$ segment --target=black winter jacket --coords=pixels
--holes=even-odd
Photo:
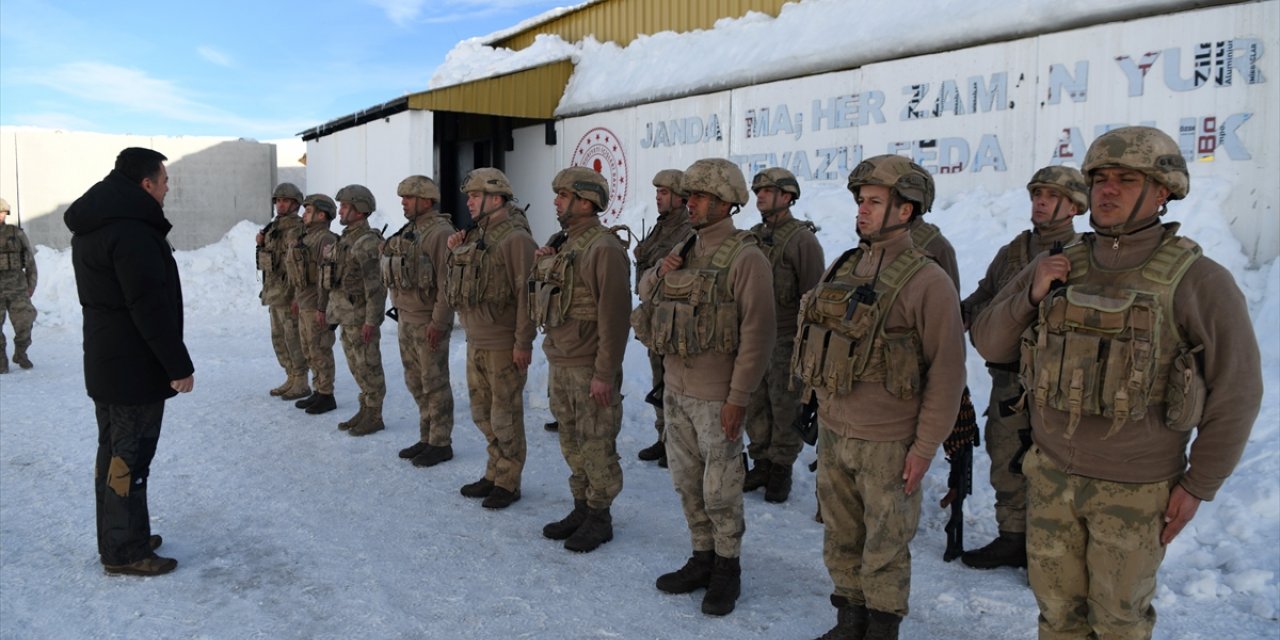
[[[87,394],[97,402],[109,404],[133,405],[159,402],[175,395],[169,382],[191,376],[195,370],[183,340],[183,303],[181,285],[173,251],[166,238],[171,226],[158,202],[139,185],[114,171],[69,206],[63,220],[72,233],[72,258],[80,302],[83,308],[84,370]]]

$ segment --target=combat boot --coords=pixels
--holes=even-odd
[[[736,557],[730,558],[717,555],[714,559],[713,567],[708,586],[701,605],[701,609],[704,614],[722,616],[732,612],[736,605],[736,601],[740,595],[741,583],[740,559]]]
[[[1000,531],[998,537],[986,546],[976,550],[964,552],[961,556],[962,562],[969,567],[981,569],[990,569],[1005,566],[1019,568],[1027,568],[1026,539],[1025,533],[1017,533]]]
[[[33,364],[27,356],[24,348],[19,348],[14,351],[13,362],[18,365],[23,369],[29,369],[33,368]]]
[[[280,397],[283,401],[296,400],[306,397],[311,393],[306,374],[291,376],[292,383],[290,387],[283,392]]]
[[[868,610],[864,604],[853,604],[843,597],[832,595],[831,602],[837,609],[837,622],[835,626],[816,640],[863,640],[869,623],[868,618]]]
[[[544,525],[543,532],[544,537],[554,540],[564,540],[570,537],[582,525],[586,518],[588,509],[585,500],[575,500],[573,509],[564,519]]]
[[[420,453],[411,460],[411,464],[416,467],[430,467],[452,459],[454,456],[451,445],[447,445],[439,447],[429,445],[425,450]]]
[[[544,423],[544,429],[549,432],[558,432],[559,428],[559,421],[552,421],[550,422]]]
[[[868,610],[868,625],[866,634],[863,636],[863,640],[899,640],[899,629],[902,617],[891,613],[873,610]]]
[[[510,490],[495,485],[482,502],[482,507],[489,509],[505,509],[521,498],[520,489]]]
[[[359,422],[351,425],[348,430],[348,435],[357,437],[371,434],[384,429],[385,427],[382,417],[381,409],[368,408],[362,417]]]
[[[766,487],[769,481],[772,461],[765,459],[755,461],[755,465],[747,471],[744,477],[743,488],[744,493],[754,491],[762,487]]]
[[[588,509],[585,521],[565,542],[564,547],[568,550],[581,553],[590,552],[613,539],[612,519],[610,511],[607,507],[602,509]]]
[[[7,354],[7,349],[3,347],[0,347],[0,374],[9,373],[9,362]]]
[[[312,415],[319,415],[330,411],[336,409],[336,402],[333,394],[318,394],[316,401],[305,409],[305,413]]]
[[[305,409],[311,406],[316,401],[320,394],[318,391],[314,391],[307,397],[295,402],[294,407],[301,409]]]
[[[348,430],[353,426],[362,420],[367,410],[363,404],[361,404],[356,414],[349,419],[338,424],[338,429],[344,431]]]
[[[285,382],[269,391],[269,394],[274,397],[278,397],[285,393],[294,383],[293,376],[288,376]]]
[[[665,456],[665,444],[660,437],[654,444],[640,450],[637,455],[638,459],[642,461],[656,461]]]
[[[398,453],[398,457],[411,460],[428,449],[431,446],[426,442],[419,441],[409,447],[402,449]]]
[[[716,556],[713,550],[699,551],[695,550],[692,555],[680,569],[660,576],[656,582],[656,588],[667,593],[678,594],[689,593],[699,588],[706,588],[710,582],[713,564]]]
[[[765,489],[765,501],[772,503],[781,503],[787,501],[792,485],[792,466],[776,464],[771,465],[769,476]]]
[[[483,498],[488,496],[493,492],[495,485],[493,481],[482,477],[480,480],[464,485],[460,488],[460,492],[464,497],[477,498]]]

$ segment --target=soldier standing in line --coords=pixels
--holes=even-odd
[[[308,396],[311,392],[307,380],[307,365],[302,350],[297,315],[293,308],[295,295],[288,281],[285,263],[287,251],[303,224],[299,213],[304,195],[294,184],[286,182],[277,186],[272,196],[275,217],[257,235],[257,267],[262,273],[261,303],[269,309],[272,345],[279,363],[286,372],[287,378],[284,383],[270,391],[271,395],[294,401]]]
[[[381,234],[369,226],[367,218],[376,208],[376,201],[372,193],[363,185],[353,184],[340,189],[335,197],[339,205],[339,220],[344,229],[338,242],[322,267],[321,282],[329,291],[325,316],[328,322],[340,325],[342,344],[349,368],[360,390],[358,411],[351,419],[339,423],[338,428],[353,436],[364,436],[383,429],[382,407],[385,394],[385,381],[380,349],[380,326],[383,321],[386,295],[379,271]]]
[[[1030,444],[1030,426],[1027,413],[1019,406],[1023,391],[1018,379],[1018,361],[1006,363],[986,362],[992,385],[984,430],[986,447],[991,463],[989,478],[996,495],[995,508],[999,534],[997,538],[982,548],[962,553],[961,560],[967,566],[984,569],[1006,566],[1026,568],[1026,478],[1011,469],[1010,464],[1023,453],[1022,443]],[[1030,197],[1032,230],[1025,230],[997,252],[976,290],[961,303],[966,326],[995,298],[996,294],[1036,256],[1052,249],[1075,244],[1080,237],[1073,227],[1074,217],[1088,210],[1088,188],[1082,174],[1074,168],[1063,166],[1046,166],[1035,173],[1027,186]]]
[[[295,293],[295,312],[298,316],[300,340],[305,358],[312,373],[313,394],[296,402],[295,406],[314,416],[336,409],[334,394],[335,361],[332,353],[336,337],[325,316],[330,291],[321,286],[320,269],[323,254],[331,253],[339,238],[330,229],[331,222],[336,215],[337,209],[335,202],[325,194],[307,195],[303,202],[303,230],[288,249],[286,266],[291,287]]]
[[[435,182],[426,176],[414,175],[403,179],[397,189],[407,223],[384,243],[380,266],[383,283],[388,287],[393,307],[397,309],[398,337],[406,384],[419,409],[419,441],[399,452],[399,457],[410,460],[415,467],[430,467],[453,458],[451,439],[454,422],[452,393],[449,370],[449,345],[453,322],[453,312],[446,300],[448,237],[455,231],[449,215],[439,210],[440,192]]]
[[[526,457],[526,440],[523,411],[523,392],[531,359],[535,329],[529,310],[528,279],[537,245],[530,234],[524,216],[513,206],[514,194],[506,175],[496,168],[473,169],[464,180],[460,191],[466,194],[473,225],[450,236],[447,243],[450,250],[446,295],[450,306],[457,310],[467,338],[467,376],[473,421],[488,441],[488,459],[483,477],[460,488],[461,495],[483,499],[482,506],[492,509],[505,509],[520,498],[521,477]]]
[[[556,212],[564,234],[555,244],[538,249],[530,281],[530,307],[534,322],[546,332],[543,347],[549,363],[550,407],[559,425],[560,448],[570,469],[569,485],[575,507],[564,519],[545,525],[542,535],[553,540],[564,540],[565,549],[587,553],[613,538],[611,505],[624,486],[616,443],[622,420],[621,394],[622,364],[626,346],[631,307],[630,288],[619,284],[630,280],[630,265],[625,245],[599,221],[599,214],[609,207],[608,183],[599,173],[584,167],[573,167],[560,171],[552,181]]]
[[[991,362],[1019,361],[1034,443],[1026,457],[1028,576],[1039,607],[1039,637],[1044,640],[1075,638],[1151,638],[1155,623],[1156,576],[1167,547],[1195,515],[1202,500],[1212,500],[1239,461],[1259,411],[1263,390],[1259,350],[1245,300],[1229,271],[1203,255],[1196,242],[1178,235],[1178,223],[1160,224],[1168,202],[1187,196],[1190,176],[1179,144],[1159,129],[1138,126],[1113,129],[1096,138],[1086,153],[1082,169],[1090,186],[1091,232],[1059,254],[1040,254],[1009,283],[973,322],[972,335],[978,351]]]
[[[765,487],[765,501],[782,503],[789,497],[792,481],[792,466],[803,448],[803,439],[793,425],[799,408],[800,386],[793,383],[791,363],[800,297],[816,285],[822,274],[825,262],[823,250],[814,233],[813,223],[793,218],[791,207],[800,196],[798,181],[790,171],[779,166],[760,171],[753,179],[751,187],[763,222],[751,228],[771,263],[776,310],[776,339],[769,366],[747,409],[746,430],[749,440],[748,453],[754,464],[744,478],[744,493]]]
[[[14,349],[13,362],[25,370],[34,367],[27,354],[27,350],[31,342],[31,331],[38,312],[30,301],[37,284],[37,270],[34,252],[26,235],[20,227],[7,224],[6,220],[11,207],[5,199],[0,199],[0,373],[8,373],[9,367],[5,339],[2,329],[6,313],[10,315],[14,333]]]
[[[665,169],[655,174],[652,183],[656,190],[656,205],[658,216],[653,227],[634,249],[637,288],[642,274],[659,263],[676,245],[685,241],[693,232],[689,219],[689,212],[685,205],[686,193],[681,186],[683,172],[676,169]],[[663,439],[664,421],[662,402],[662,382],[664,375],[663,356],[650,350],[648,354],[652,375],[652,390],[645,400],[655,407],[655,427],[658,433],[657,442],[639,451],[638,458],[643,461],[657,461],[660,467],[667,467],[667,458]]]
[[[691,536],[693,553],[682,568],[658,577],[656,587],[666,593],[687,593],[706,587],[701,609],[707,615],[725,615],[733,611],[740,593],[740,553],[745,524],[743,514],[742,429],[748,401],[762,379],[772,351],[776,327],[770,266],[752,233],[734,228],[732,217],[748,200],[747,184],[738,165],[726,159],[712,158],[697,161],[685,171],[681,184],[689,196],[690,221],[696,234],[678,246],[640,280],[640,296],[650,304],[632,317],[638,335],[648,348],[664,356],[664,383],[665,441],[673,484],[679,494]]]
[[[911,572],[909,544],[917,529],[921,504],[920,484],[940,444],[952,430],[965,381],[963,324],[954,285],[944,270],[912,242],[910,222],[930,209],[934,194],[932,178],[922,167],[900,156],[886,154],[863,161],[851,173],[847,184],[858,205],[857,230],[861,243],[835,260],[814,290],[801,301],[801,323],[793,360],[794,372],[818,396],[818,495],[824,523],[823,558],[835,587],[830,600],[837,609],[837,624],[822,639],[896,640],[901,619],[907,615]]]

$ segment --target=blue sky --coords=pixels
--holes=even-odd
[[[3,0],[0,4],[0,124],[138,135],[209,135],[269,139],[289,137],[312,126],[425,88],[434,70],[457,41],[502,30],[553,8],[578,4],[571,0],[356,0],[340,1],[258,0],[125,1]]]

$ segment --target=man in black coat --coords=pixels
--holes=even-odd
[[[150,149],[127,148],[118,155],[114,170],[70,206],[63,219],[72,233],[72,259],[84,321],[84,372],[87,392],[94,402],[100,435],[95,470],[98,543],[102,565],[108,574],[159,575],[176,569],[177,560],[158,556],[154,550],[161,545],[160,535],[151,536],[146,496],[149,468],[158,444],[165,400],[194,387],[194,368],[183,340],[183,303],[178,269],[166,237],[171,227],[162,209],[169,184],[164,155]]]

